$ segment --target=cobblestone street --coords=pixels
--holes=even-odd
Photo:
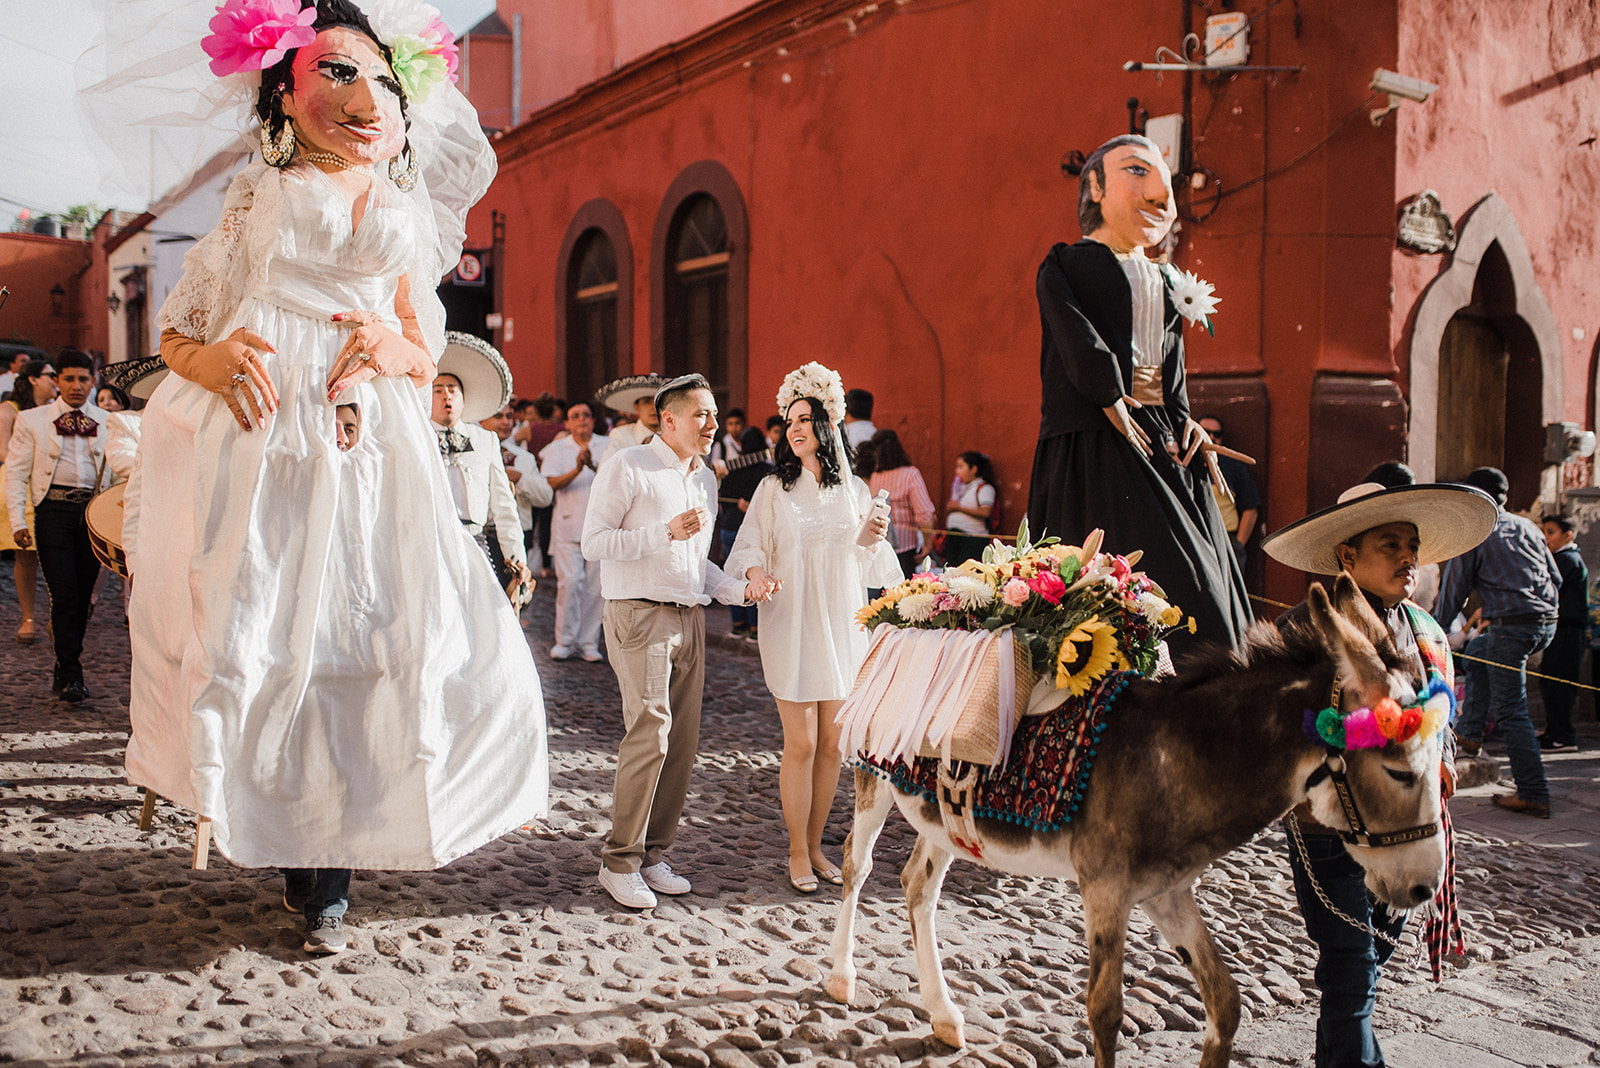
[[[1080,908],[1072,884],[1008,877],[957,862],[947,882],[938,921],[949,980],[968,1017],[969,1048],[956,1052],[933,1041],[917,995],[897,869],[913,843],[904,820],[890,818],[863,898],[858,1002],[836,1005],[821,989],[838,890],[803,897],[788,887],[777,788],[779,725],[751,645],[720,635],[709,652],[700,762],[672,864],[695,882],[694,892],[641,915],[617,908],[595,883],[621,726],[614,679],[607,665],[547,660],[552,599],[543,589],[525,618],[544,684],[552,738],[552,816],[435,872],[357,873],[352,895],[350,952],[314,961],[301,952],[301,921],[283,910],[277,873],[236,868],[213,851],[210,870],[190,870],[194,820],[164,803],[149,834],[137,831],[139,795],[122,777],[129,651],[112,583],[90,627],[85,669],[95,698],[74,708],[49,696],[50,643],[12,644],[18,613],[8,567],[0,591],[0,1061],[42,1064],[660,1065],[727,1068],[802,1066],[1050,1068],[1082,1061],[1090,1045],[1081,1002],[1087,967]],[[1466,956],[1435,988],[1407,945],[1384,977],[1376,1020],[1390,1063],[1418,1068],[1600,1064],[1600,736],[1587,695],[1580,707],[1581,750],[1549,757],[1556,813],[1548,823],[1493,810],[1491,783],[1468,790],[1455,802]],[[1245,1008],[1235,1060],[1253,1066],[1310,1063],[1316,997],[1307,942],[1295,908],[1281,832],[1275,828],[1213,866],[1200,884],[1200,903],[1241,985]],[[1137,912],[1129,944],[1127,1013],[1119,1064],[1196,1063],[1203,1015],[1187,973]],[[836,859],[850,822],[848,775],[830,829],[828,850]],[[715,629],[726,631],[726,612],[711,610]]]

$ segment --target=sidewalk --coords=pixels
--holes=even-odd
[[[236,868],[214,852],[211,871],[188,868],[193,819],[163,804],[150,834],[136,831],[138,796],[122,779],[129,649],[119,612],[102,610],[91,624],[86,667],[96,699],[68,707],[48,695],[49,646],[0,643],[0,951],[0,1061],[40,1065],[637,1065],[682,1068],[898,1068],[1087,1068],[1090,1044],[1081,1002],[1087,963],[1081,908],[1072,883],[1009,877],[958,862],[947,879],[938,925],[947,978],[967,1015],[972,1046],[957,1052],[933,1042],[917,995],[898,871],[913,843],[904,820],[890,819],[860,909],[861,994],[853,1006],[834,1005],[821,990],[838,891],[801,896],[787,887],[776,778],[780,729],[751,644],[724,636],[711,645],[699,763],[673,864],[695,881],[695,892],[642,914],[618,909],[595,884],[620,729],[614,680],[607,665],[548,661],[552,601],[545,590],[529,611],[526,630],[541,672],[552,737],[552,816],[435,872],[359,872],[353,887],[351,952],[315,961],[301,953],[299,919],[282,911],[276,873]],[[1551,757],[1556,817],[1542,822],[1493,809],[1488,786],[1468,790],[1456,804],[1464,923],[1472,952],[1437,991],[1402,951],[1384,979],[1377,1020],[1391,1064],[1430,1068],[1594,1065],[1600,1045],[1600,859],[1595,856],[1600,738],[1586,703],[1583,750]],[[1199,900],[1240,985],[1245,1011],[1235,1059],[1259,1067],[1308,1063],[1316,997],[1279,831],[1273,829],[1218,862],[1200,881]],[[1195,1062],[1203,1023],[1191,980],[1137,912],[1129,939],[1127,1013],[1118,1063],[1126,1068]],[[827,851],[836,858],[850,819],[847,779],[829,825]],[[8,574],[0,578],[0,639],[18,622]]]

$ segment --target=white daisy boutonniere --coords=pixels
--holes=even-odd
[[[1206,329],[1209,335],[1215,335],[1209,318],[1216,310],[1219,300],[1214,294],[1214,286],[1191,273],[1166,264],[1165,271],[1175,308],[1183,318],[1192,323],[1198,323]]]

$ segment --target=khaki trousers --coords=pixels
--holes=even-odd
[[[613,828],[601,855],[606,868],[617,873],[633,872],[660,862],[675,838],[697,750],[703,687],[704,618],[702,607],[665,606],[638,600],[606,600],[604,610],[604,627],[609,659],[619,683],[626,732],[618,755],[613,808]]]

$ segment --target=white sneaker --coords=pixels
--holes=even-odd
[[[615,873],[602,865],[599,875],[599,882],[618,904],[628,908],[639,909],[654,908],[657,904],[657,898],[646,883],[644,878],[639,872]]]
[[[559,645],[555,645],[550,650],[550,656],[552,660],[562,661],[570,659],[573,655],[573,650],[569,647]]]
[[[667,862],[663,861],[646,867],[641,870],[640,874],[648,887],[659,893],[670,895],[679,895],[689,893],[692,888],[690,881],[674,872]]]
[[[604,658],[597,647],[591,646],[582,649],[581,656],[584,661],[592,663],[601,662]]]

